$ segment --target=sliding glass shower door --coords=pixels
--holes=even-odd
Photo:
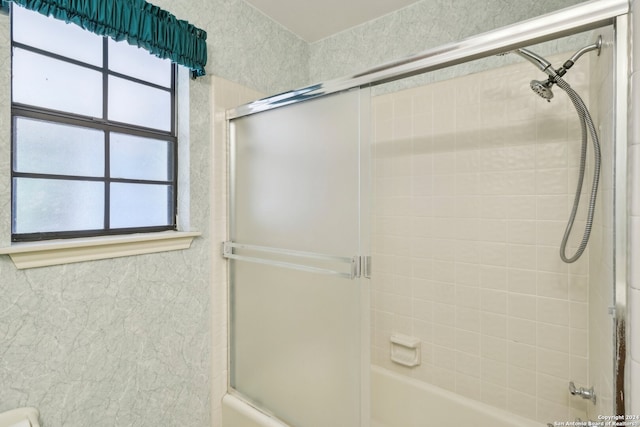
[[[352,90],[230,120],[231,222],[230,241],[225,243],[225,256],[231,259],[230,290],[230,387],[250,402],[295,427],[359,426],[367,422],[368,405],[368,291],[366,278],[368,262],[368,227],[366,223],[368,204],[368,147],[369,93],[363,90]]]

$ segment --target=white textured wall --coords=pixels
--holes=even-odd
[[[586,417],[587,402],[569,397],[568,381],[589,385],[589,249],[578,263],[566,265],[559,258],[558,247],[572,203],[579,157],[580,133],[578,118],[568,98],[558,88],[551,104],[533,95],[527,83],[539,73],[530,63],[522,63],[374,98],[375,194],[373,305],[373,362],[484,402],[545,423]],[[393,332],[416,336],[422,340],[423,364],[413,370],[391,363],[389,337]],[[566,75],[568,80],[589,104],[589,61],[594,59],[587,55]],[[583,209],[574,233],[580,237],[585,215]],[[554,64],[563,60],[567,54],[549,58]],[[602,174],[611,173],[610,163]]]

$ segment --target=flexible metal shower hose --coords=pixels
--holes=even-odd
[[[601,166],[601,156],[599,140],[593,121],[586,106],[580,96],[561,77],[557,76],[554,81],[558,86],[565,91],[573,103],[581,122],[582,142],[579,177],[573,206],[560,247],[560,257],[566,263],[572,263],[579,259],[583,253],[589,240],[592,228]],[[586,223],[582,240],[575,254],[569,258],[566,254],[566,246],[572,230],[577,213],[581,195],[586,166],[587,144],[587,128],[591,137],[594,150],[594,168],[593,179]]]

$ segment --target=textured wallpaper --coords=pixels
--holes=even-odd
[[[22,406],[38,407],[44,427],[129,426],[183,426],[186,419],[194,426],[210,426],[211,400],[211,314],[210,299],[211,255],[209,186],[211,129],[210,78],[189,82],[190,105],[180,106],[182,113],[188,112],[189,141],[185,141],[190,164],[184,177],[189,179],[190,199],[180,205],[188,207],[190,228],[204,232],[188,250],[18,271],[7,256],[0,256],[0,412]],[[0,244],[8,246],[10,238],[10,74],[9,19],[0,15],[0,178]]]
[[[267,94],[273,94],[305,85],[308,78],[309,45],[304,41],[269,19],[256,9],[241,0],[206,0],[184,1],[158,0],[151,2],[170,11],[182,19],[186,19],[195,25],[207,31],[208,57],[207,73],[221,77]]]
[[[387,62],[402,58],[429,48],[460,40],[464,38],[563,8],[581,2],[577,0],[542,0],[534,2],[509,2],[502,0],[462,1],[424,0],[396,12],[311,44],[310,59],[310,80],[316,82],[348,75]]]
[[[22,406],[33,406],[39,408],[44,426],[180,426],[187,419],[195,426],[208,426],[210,401],[210,337],[207,262],[208,254],[201,243],[195,243],[195,247],[187,251],[21,271],[17,271],[6,257],[0,258],[1,295],[0,300],[0,411]]]

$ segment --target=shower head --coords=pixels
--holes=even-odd
[[[533,64],[542,71],[546,73],[549,77],[546,81],[532,80],[530,84],[531,89],[538,95],[549,102],[553,97],[552,86],[560,80],[582,55],[588,52],[596,50],[599,56],[603,44],[601,35],[598,37],[595,43],[584,47],[579,50],[558,69],[554,69],[551,63],[544,58],[524,48],[520,48],[497,54],[501,56],[511,53],[519,55]]]
[[[530,82],[530,86],[533,91],[541,97],[549,102],[554,97],[553,93],[551,89],[553,82],[550,80],[543,82],[537,80],[533,80]]]
[[[584,47],[579,50],[558,69],[554,69],[551,63],[544,58],[535,53],[524,48],[520,48],[499,54],[500,55],[505,55],[509,53],[514,53],[522,57],[530,62],[550,77],[546,83],[537,82],[534,88],[534,82],[531,83],[531,86],[534,91],[546,99],[550,99],[552,95],[547,97],[537,90],[544,88],[543,93],[550,93],[551,86],[555,81],[556,77],[565,75],[567,70],[572,67],[579,58],[586,53],[595,50],[600,54],[603,42],[601,36],[598,36],[596,42],[590,45]]]

